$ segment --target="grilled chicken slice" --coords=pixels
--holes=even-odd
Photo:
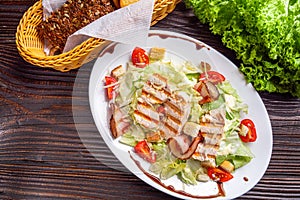
[[[191,106],[189,102],[190,98],[187,94],[183,92],[179,93],[172,92],[168,87],[167,78],[164,77],[158,74],[152,74],[143,86],[141,95],[138,99],[137,107],[133,114],[137,123],[146,128],[151,129],[155,132],[160,133],[161,137],[165,139],[178,135],[181,131],[188,118],[190,111]]]
[[[210,135],[217,135],[221,134],[222,135],[224,131],[224,129],[223,131],[224,126],[211,123],[200,123],[200,129],[203,136],[203,134]]]
[[[160,120],[160,116],[158,112],[152,107],[149,105],[145,103],[138,102],[136,109],[138,111],[141,113],[142,113],[152,120],[156,122],[158,122]]]
[[[191,138],[191,137],[184,134],[181,134],[168,140],[168,146],[170,150],[171,153],[176,157],[183,160],[189,159],[194,153],[202,138],[200,137],[202,136],[198,136],[192,139]]]
[[[116,138],[117,138],[122,135],[127,131],[130,126],[130,123],[126,116],[122,110],[114,105],[113,106],[113,114],[110,120],[110,127],[112,134],[113,137]]]
[[[193,154],[193,158],[202,161],[207,161],[206,163],[211,166],[215,166],[215,158],[217,154],[217,152],[220,146],[220,143],[224,136],[225,115],[225,111],[224,108],[217,108],[219,109],[212,110],[208,113],[202,116],[200,120],[200,132],[204,139],[203,142],[198,145],[194,155]]]
[[[176,157],[180,157],[182,155],[187,151],[189,147],[192,142],[191,138],[187,135],[183,134],[176,136],[169,139],[168,142],[169,147],[171,151]]]
[[[165,88],[167,85],[167,78],[164,77],[159,74],[155,73],[149,77],[149,82],[153,85],[161,87],[161,88]]]
[[[189,103],[182,101],[175,102],[171,100],[169,100],[164,104],[165,110],[165,114],[166,118],[164,122],[163,120],[163,125],[167,128],[175,133],[175,135],[178,135],[182,130],[185,123],[186,123],[190,112],[191,106]],[[162,129],[161,131],[164,133],[164,137],[165,139],[169,139],[170,137],[174,136],[174,134],[167,134],[171,132],[164,132],[166,131]]]
[[[201,122],[206,123],[210,123],[214,124],[225,125],[225,109],[221,108],[216,108],[218,109],[210,110],[209,113],[203,115],[201,119]]]
[[[145,94],[147,99],[149,96],[153,96],[154,98],[159,99],[161,103],[166,101],[167,100],[169,95],[167,91],[162,89],[160,89],[160,90],[154,87],[149,83],[151,82],[147,82],[146,84],[145,82],[142,92],[144,92],[144,96]]]
[[[181,131],[184,125],[187,121],[190,113],[191,105],[189,102],[190,100],[186,93],[176,93],[169,97],[168,102],[167,100],[164,104],[166,116],[168,116],[166,123],[177,129],[178,132],[182,132]]]
[[[156,130],[158,127],[159,123],[160,122],[153,119],[149,116],[148,115],[137,110],[135,110],[133,114],[134,117],[137,123],[138,123],[142,126],[149,129],[152,129]]]

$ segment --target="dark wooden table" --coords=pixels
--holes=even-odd
[[[34,66],[26,62],[19,56],[15,42],[15,35],[17,26],[24,12],[35,3],[35,0],[0,0],[0,7],[0,199],[172,199],[174,198],[151,187],[124,169],[122,165],[115,159],[99,136],[91,116],[88,101],[87,85],[92,63],[88,63],[80,69],[64,73]],[[243,199],[267,199],[300,198],[300,100],[287,95],[259,92],[270,116],[273,132],[273,152],[270,164],[264,176],[254,188],[240,198]],[[186,9],[184,4],[180,3],[172,14],[151,28],[165,29],[182,33],[203,41],[219,51],[236,64],[239,64],[233,52],[223,46],[219,37],[211,34],[207,25],[201,25],[190,9]],[[78,132],[85,132],[84,138],[80,138]],[[80,70],[80,81],[76,82],[76,77]],[[73,93],[74,85],[80,89]],[[87,144],[92,152],[86,149]]]

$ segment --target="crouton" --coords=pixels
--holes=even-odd
[[[234,168],[234,165],[230,162],[226,160],[222,162],[220,166],[222,169],[230,173],[233,172]]]
[[[165,48],[162,48],[154,47],[150,49],[150,53],[149,56],[151,60],[162,60],[164,58],[165,52]]]
[[[111,76],[115,78],[117,80],[122,76],[125,74],[125,70],[122,65],[120,65],[118,66],[111,71]]]

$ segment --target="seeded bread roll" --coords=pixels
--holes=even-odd
[[[49,41],[52,46],[52,48],[56,50],[56,52],[61,53],[63,50],[68,37],[75,32],[83,27],[105,15],[116,10],[112,3],[108,0],[68,0],[61,8],[54,12],[44,21],[40,23],[37,27],[38,32],[46,39]]]

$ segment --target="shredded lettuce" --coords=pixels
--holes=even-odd
[[[244,112],[244,113],[248,113],[248,106],[246,105],[238,94],[235,88],[234,89],[228,80],[224,81],[220,84],[217,85],[222,94],[224,94],[224,96],[226,103],[227,107],[228,107],[232,110],[237,111],[237,113]]]
[[[225,102],[224,97],[223,95],[220,95],[218,99],[214,101],[209,103],[203,104],[202,109],[203,109],[207,111],[211,110],[216,109],[224,105]]]
[[[131,133],[127,132],[128,133],[123,134],[119,141],[119,142],[124,144],[130,146],[134,147],[138,142],[135,138]]]
[[[169,150],[167,145],[163,142],[153,144],[152,149],[156,152],[157,158],[156,162],[152,164],[151,165],[149,169],[152,172],[158,175],[163,180],[165,180],[176,175],[182,182],[188,184],[193,185],[197,184],[197,177],[199,177],[199,175],[205,175],[205,172],[203,170],[199,161],[192,159],[190,159],[186,161],[175,158]]]
[[[177,159],[176,161],[169,164],[163,167],[160,174],[160,178],[163,180],[165,180],[169,178],[179,174],[184,170],[185,170],[186,166],[186,163],[184,161]]]
[[[218,155],[216,158],[216,165],[220,165],[225,159],[233,163],[236,169],[241,167],[245,165],[251,161],[253,157],[253,155],[250,150],[240,139],[238,134],[241,116],[241,113],[248,113],[248,108],[246,104],[245,105],[237,92],[228,81],[225,81],[217,85],[221,95],[224,99],[223,105],[225,105],[226,112],[224,129],[225,133],[225,139],[221,143],[220,148],[218,151]]]
[[[196,180],[199,181],[204,182],[208,181],[210,178],[208,176],[206,171],[202,166],[201,162],[198,160],[192,159],[188,159],[186,162],[188,167],[192,173],[194,177],[189,180],[189,182],[193,183],[195,179]]]
[[[190,113],[190,117],[188,121],[192,122],[199,123],[200,119],[200,117],[204,112],[204,111],[200,105],[198,104],[199,100],[197,101],[196,99],[194,102],[193,101],[191,106],[192,108]]]
[[[170,152],[166,143],[162,142],[161,143],[153,144],[152,148],[156,153],[156,162],[152,164],[151,165],[149,169],[152,172],[158,175],[163,180],[165,180],[173,176],[178,174],[185,169],[186,165],[186,163],[185,162],[174,157],[171,152]]]
[[[200,73],[190,73],[186,74],[187,78],[192,81],[194,80],[198,80],[200,76]]]
[[[188,167],[185,167],[178,175],[179,179],[183,181],[184,183],[192,185],[196,185],[197,183],[196,176],[194,172]]]
[[[219,165],[225,160],[232,162],[236,169],[250,162],[253,156],[250,150],[240,139],[238,134],[241,115],[242,112],[247,112],[247,107],[234,89],[228,81],[224,81],[217,85],[220,95],[218,100],[201,105],[199,103],[202,97],[193,87],[196,83],[201,69],[187,62],[181,65],[176,66],[169,62],[158,61],[151,64],[142,69],[133,66],[129,64],[126,74],[122,77],[118,95],[115,101],[120,105],[123,112],[131,116],[131,123],[133,124],[126,133],[122,135],[119,141],[124,144],[131,146],[135,146],[138,141],[144,140],[147,133],[151,131],[139,125],[131,115],[136,108],[143,86],[152,74],[158,73],[168,79],[168,86],[171,90],[184,91],[189,97],[191,105],[191,111],[188,120],[190,122],[200,123],[200,119],[202,115],[207,113],[214,109],[226,110],[226,116],[224,130],[225,136],[220,145],[216,159],[216,164]],[[178,159],[171,153],[168,146],[165,141],[151,143],[151,148],[156,152],[156,162],[151,164],[149,170],[158,176],[160,179],[165,180],[176,175],[183,183],[190,185],[195,185],[199,181],[207,181],[210,179],[207,174],[206,169],[201,166],[201,161],[192,158],[185,160]]]
[[[140,126],[131,126],[129,130],[121,136],[121,137],[119,141],[120,142],[127,145],[131,146],[135,146],[139,140],[140,141],[143,140],[145,137],[145,135],[143,131],[142,131]]]
[[[226,116],[225,121],[226,121],[224,129],[225,133],[226,136],[231,134],[234,131],[238,131],[238,127],[240,123],[241,113],[248,113],[248,106],[244,103],[240,97],[237,92],[228,81],[225,81],[220,84],[217,85],[218,88],[220,92],[221,97],[223,97],[223,104],[221,105],[225,105],[226,112]]]
[[[222,36],[222,41],[228,48],[232,49],[236,52],[237,58],[241,60],[240,70],[245,74],[247,80],[252,83],[257,90],[262,91],[285,93],[289,93],[300,98],[300,1],[290,0],[185,0],[186,5],[193,8],[194,13],[202,23],[209,23],[213,34],[217,34]]]

